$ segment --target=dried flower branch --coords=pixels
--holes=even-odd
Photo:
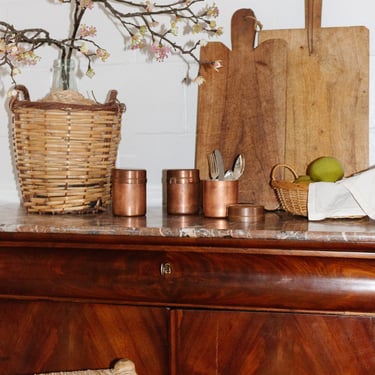
[[[89,26],[82,22],[86,12],[93,9],[97,5],[116,24],[120,24],[122,29],[129,38],[129,49],[144,49],[153,55],[156,60],[163,61],[172,53],[177,53],[181,55],[190,56],[195,62],[199,63],[197,52],[199,46],[205,44],[205,39],[198,39],[203,34],[209,37],[222,34],[222,28],[216,25],[216,19],[220,13],[215,3],[208,5],[206,0],[161,0],[163,3],[153,3],[149,0],[144,1],[136,0],[132,1],[122,0],[54,0],[61,4],[69,4],[72,8],[72,26],[70,35],[65,39],[54,39],[48,31],[41,28],[17,29],[9,23],[0,21],[0,66],[9,66],[11,79],[15,84],[15,76],[20,73],[20,67],[27,65],[34,65],[41,59],[35,52],[40,48],[46,46],[55,46],[60,52],[61,65],[67,69],[62,71],[65,76],[65,82],[69,82],[68,75],[70,63],[73,55],[78,54],[84,56],[87,62],[87,75],[91,77],[95,74],[92,64],[98,57],[104,62],[109,56],[109,52],[94,41],[98,29],[93,26]],[[183,34],[190,34],[194,39],[182,45],[177,38]],[[212,65],[218,68],[220,64],[216,63]]]

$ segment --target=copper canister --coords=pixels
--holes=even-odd
[[[200,204],[200,184],[199,169],[175,169],[166,171],[167,195],[167,214],[196,214],[199,212]]]
[[[146,214],[146,191],[147,175],[146,170],[138,169],[112,169],[112,211],[115,216],[142,216]]]
[[[208,217],[217,218],[224,218],[228,216],[228,206],[234,204],[238,203],[239,181],[237,180],[203,180],[203,212],[204,216]]]
[[[264,206],[251,204],[252,203],[237,203],[239,204],[228,205],[228,217],[229,221],[247,223],[251,223],[260,222],[264,221]]]

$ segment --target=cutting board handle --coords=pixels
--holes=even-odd
[[[256,30],[258,23],[254,13],[251,9],[238,9],[233,15],[231,21],[231,35],[232,51],[241,51],[239,50],[251,51],[254,49],[256,33]],[[249,44],[251,48],[249,50]]]
[[[305,27],[307,30],[307,38],[309,54],[310,56],[313,52],[314,36],[314,30],[321,28],[322,8],[322,0],[305,0]]]

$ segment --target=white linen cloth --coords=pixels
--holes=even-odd
[[[326,218],[342,218],[368,216],[375,221],[375,168],[373,167],[362,172],[336,182],[337,183],[322,182],[310,183],[308,195],[308,220],[322,220]]]

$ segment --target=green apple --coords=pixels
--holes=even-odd
[[[310,183],[311,181],[311,179],[309,175],[302,175],[300,176],[293,181],[295,183]]]
[[[316,182],[320,181],[327,182],[336,182],[344,177],[344,169],[340,161],[334,157],[328,156],[323,156],[325,157],[320,157],[311,162],[307,170],[308,174],[312,181]]]

